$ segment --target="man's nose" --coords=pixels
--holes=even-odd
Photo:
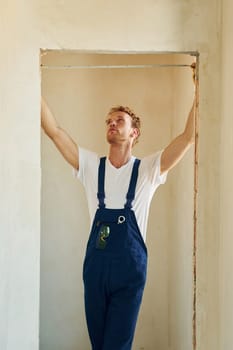
[[[110,127],[116,126],[116,121],[114,120],[113,119],[110,123]]]

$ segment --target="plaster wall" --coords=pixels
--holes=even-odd
[[[197,345],[198,349],[212,350],[219,349],[218,269],[219,197],[219,82],[220,72],[215,68],[219,66],[220,32],[220,2],[208,0],[204,2],[200,0],[179,1],[167,0],[135,2],[131,0],[105,3],[101,1],[41,1],[14,0],[1,3],[1,16],[0,29],[2,34],[1,49],[0,74],[1,127],[0,131],[1,147],[0,159],[1,165],[1,262],[0,269],[1,279],[0,348],[6,350],[23,349],[38,349],[39,334],[40,222],[40,188],[41,184],[40,151],[40,89],[39,48],[88,50],[139,51],[151,51],[164,52],[196,50],[200,52],[200,138],[198,217],[198,272]]]
[[[232,298],[233,282],[232,267],[233,263],[232,244],[232,225],[233,187],[232,183],[233,169],[231,160],[233,157],[233,144],[232,140],[233,120],[232,112],[233,108],[232,96],[233,82],[232,84],[233,71],[231,63],[231,59],[233,52],[233,47],[231,38],[231,34],[233,29],[231,14],[233,10],[233,5],[231,1],[223,1],[223,14],[222,21],[223,25],[222,36],[222,60],[221,64],[222,72],[221,97],[222,97],[221,124],[221,161],[220,165],[221,177],[221,196],[220,201],[221,205],[220,236],[220,287],[221,333],[221,341],[220,348],[226,350],[232,349],[233,339],[232,333],[233,321],[233,309]]]

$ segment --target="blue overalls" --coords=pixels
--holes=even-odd
[[[128,191],[124,208],[120,209],[107,209],[104,202],[105,196],[104,188],[105,168],[106,157],[102,157],[100,161],[98,177],[98,193],[99,207],[96,212],[87,246],[86,254],[83,267],[83,274],[85,297],[85,308],[88,330],[92,346],[92,350],[130,350],[132,345],[133,338],[138,314],[141,302],[146,279],[147,261],[147,250],[141,235],[132,206],[132,201],[134,200],[140,160],[135,159],[132,172]]]

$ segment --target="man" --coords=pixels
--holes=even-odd
[[[186,152],[194,142],[195,116],[196,100],[195,98],[187,120],[184,132],[172,141],[164,150],[139,160],[132,156],[132,149],[140,135],[140,118],[128,107],[119,106],[111,109],[106,120],[106,137],[109,144],[109,156],[100,158],[97,154],[78,147],[65,131],[58,125],[46,103],[42,98],[41,118],[44,131],[52,140],[67,161],[76,171],[76,175],[85,186],[92,226],[83,267],[83,275],[85,295],[85,307],[88,330],[93,350],[131,350],[136,323],[146,279],[147,257],[147,251],[145,243],[146,228],[150,202],[155,191],[160,184],[165,182],[167,173],[172,168],[180,161]]]

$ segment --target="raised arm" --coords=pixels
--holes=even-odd
[[[78,147],[69,135],[59,126],[47,104],[42,96],[41,103],[41,125],[44,131],[50,138],[54,143],[60,152],[69,164],[76,169],[80,168],[79,167],[78,154]]]
[[[197,101],[198,95],[196,90],[195,96],[192,107],[189,113],[185,128],[182,134],[175,138],[164,150],[161,157],[161,174],[171,169],[182,159],[184,155],[190,147],[195,141],[195,114],[197,105]],[[192,65],[192,68],[195,68],[195,65]],[[195,81],[195,74],[193,78]]]

